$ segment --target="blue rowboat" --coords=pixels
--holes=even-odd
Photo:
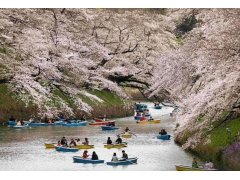
[[[119,127],[113,126],[101,126],[102,130],[114,130],[119,129]]]
[[[69,152],[76,152],[80,150],[77,148],[63,147],[61,147],[55,146],[56,151]]]
[[[63,122],[62,126],[86,126],[87,125],[87,121],[80,121],[76,122],[64,123]]]
[[[17,125],[12,127],[14,127],[14,129],[27,129],[28,125],[19,126]]]
[[[151,116],[151,114],[144,114],[145,117],[147,117]]]
[[[142,116],[134,116],[135,121],[136,120],[140,120]]]
[[[30,121],[29,126],[46,126],[46,124],[44,123],[39,123],[31,122]]]
[[[88,163],[95,164],[104,163],[104,160],[92,160],[88,158],[85,158],[85,159],[80,156],[73,156],[73,161],[77,163]]]
[[[120,165],[127,165],[136,164],[137,163],[137,159],[139,158],[130,158],[125,160],[118,159],[120,160],[116,161],[107,162],[107,165],[111,165],[115,166]]]
[[[14,126],[18,125],[17,124],[17,122],[13,121],[9,121],[8,120],[7,125]]]
[[[156,108],[154,109],[162,109],[162,106],[158,105],[154,107]]]
[[[169,140],[171,136],[172,135],[159,135],[158,134],[157,139]]]

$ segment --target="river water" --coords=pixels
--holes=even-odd
[[[122,171],[175,171],[175,164],[191,165],[193,155],[183,150],[174,141],[172,136],[170,140],[161,140],[156,138],[161,128],[165,128],[168,133],[169,134],[173,135],[173,130],[175,127],[175,123],[170,117],[173,108],[169,107],[164,107],[160,110],[154,109],[153,103],[145,102],[151,114],[154,119],[161,119],[161,124],[137,124],[133,116],[115,119],[116,121],[116,126],[120,126],[120,130],[102,131],[100,126],[67,127],[61,126],[31,127],[31,129],[21,130],[16,130],[5,125],[0,125],[0,170],[3,171]],[[54,149],[46,149],[44,145],[45,142],[56,142],[61,139],[64,135],[69,142],[71,138],[78,138],[82,139],[88,137],[90,144],[94,144],[94,149],[89,149],[88,151],[90,155],[94,150],[98,155],[100,159],[104,159],[105,163],[96,165],[90,164],[73,163],[72,156],[82,156],[83,150],[76,152],[59,152]],[[138,136],[132,136],[132,138],[122,140],[128,142],[128,147],[127,147],[120,149],[107,149],[102,146],[107,141],[107,137],[111,137],[112,140],[116,140],[116,135],[122,132],[126,127],[129,127],[130,130]],[[116,167],[107,165],[106,162],[111,160],[113,153],[116,152],[118,157],[121,157],[123,149],[125,150],[129,157],[138,157],[138,163],[133,165],[123,166],[116,166]]]

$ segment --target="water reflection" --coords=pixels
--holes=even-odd
[[[175,163],[180,164],[190,165],[192,161],[192,155],[182,150],[179,146],[174,143],[173,138],[168,141],[161,140],[156,138],[161,128],[165,128],[169,134],[173,134],[173,131],[175,124],[170,118],[169,114],[173,109],[169,107],[163,107],[163,109],[159,110],[154,109],[152,103],[146,103],[154,119],[160,119],[162,120],[160,124],[137,124],[133,117],[134,116],[116,119],[116,126],[120,126],[120,130],[102,131],[100,126],[70,127],[57,126],[35,127],[25,130],[17,130],[4,126],[0,126],[0,162],[1,160],[0,168],[1,170],[26,171],[80,171],[117,171],[121,170],[128,171],[175,171]],[[91,155],[93,150],[98,154],[99,158],[105,160],[105,164],[89,164],[73,163],[72,157],[76,155],[81,156],[84,150],[80,150],[79,152],[58,152],[53,149],[45,149],[44,142],[56,142],[61,139],[64,135],[70,142],[71,138],[79,138],[82,140],[87,136],[90,142],[90,143],[95,145],[94,149],[89,149],[88,151]],[[116,135],[123,131],[127,125],[131,131],[138,136],[123,140],[128,142],[128,147],[122,148],[125,150],[129,157],[139,157],[137,165],[121,166],[114,167],[106,165],[106,162],[111,160],[113,153],[116,152],[118,157],[121,157],[122,153],[121,154],[122,149],[107,149],[102,146],[107,141],[107,137],[111,137],[114,142],[117,139]]]

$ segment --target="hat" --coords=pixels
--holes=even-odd
[[[125,150],[122,150],[122,152],[125,152]]]

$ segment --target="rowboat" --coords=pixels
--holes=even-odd
[[[80,150],[77,148],[63,147],[61,147],[55,146],[56,151],[69,152],[76,152]]]
[[[94,118],[94,121],[97,122],[103,122],[104,120],[99,118]],[[105,120],[106,121],[110,121],[112,120],[106,119]]]
[[[140,120],[142,116],[134,116],[135,121],[136,120]]]
[[[126,133],[121,136],[124,138],[131,138],[133,136],[130,134],[126,134]]]
[[[27,129],[28,125],[19,126],[17,125],[12,127],[14,127],[14,129]]]
[[[30,121],[29,126],[46,126],[46,123],[39,123],[35,122],[31,122]]]
[[[104,163],[104,160],[92,160],[88,158],[83,158],[80,156],[73,156],[73,161],[77,163],[90,163],[95,164]]]
[[[102,130],[114,130],[119,129],[119,127],[113,126],[101,126]]]
[[[136,121],[136,123],[141,124],[153,124],[160,123],[161,120],[145,120],[143,121]]]
[[[110,120],[112,121],[100,121],[102,122],[98,121],[93,121],[90,123],[88,124],[91,125],[107,125],[108,122],[115,122],[115,120]]]
[[[159,135],[158,134],[157,139],[169,140],[171,136],[172,135]]]
[[[122,148],[127,147],[127,143],[123,143],[119,144],[106,144],[105,143],[104,148],[109,148],[107,149],[114,148]]]
[[[81,149],[89,149],[94,148],[94,145],[76,145],[76,148]]]
[[[14,126],[18,125],[17,124],[17,122],[13,121],[9,121],[8,120],[7,125]]]
[[[218,169],[213,169],[199,168],[193,168],[190,166],[180,165],[176,165],[175,163],[175,167],[177,171],[218,171]]]
[[[77,121],[77,122],[63,123],[62,126],[86,126],[87,125],[87,121]]]
[[[56,148],[54,147],[58,144],[56,143],[44,143],[46,148]]]
[[[154,106],[155,109],[162,109],[162,106],[158,105]]]
[[[53,123],[45,123],[46,126],[53,126],[62,125],[63,122],[61,121],[56,121]]]
[[[120,165],[127,165],[136,164],[137,163],[137,159],[139,158],[128,158],[130,159],[126,159],[124,160],[120,159],[117,161],[115,161],[107,162],[107,165],[111,165],[115,166]]]

